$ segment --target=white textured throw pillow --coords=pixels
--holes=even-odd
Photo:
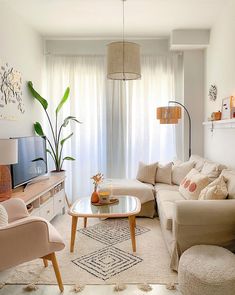
[[[0,204],[0,227],[3,227],[8,225],[8,215],[6,210],[4,206]]]
[[[200,200],[217,200],[226,199],[228,192],[225,180],[226,179],[222,176],[221,176],[215,180],[202,190],[199,197]]]
[[[181,182],[186,176],[194,167],[194,162],[191,162],[187,161],[189,162],[184,162],[180,164],[177,164],[173,165],[172,170],[172,183],[179,185],[180,185]]]
[[[219,177],[223,169],[227,168],[227,167],[221,164],[213,162],[206,160],[201,171],[202,174],[207,175],[210,179],[212,181]]]
[[[142,162],[139,162],[139,167],[136,179],[142,182],[147,183],[154,185],[155,183],[156,170],[157,168],[158,163],[149,164],[149,165],[146,164]]]
[[[225,179],[227,182],[228,194],[228,198],[231,199],[235,199],[235,170],[225,169],[224,169],[221,174]]]
[[[190,162],[194,162],[195,166],[193,167],[200,172],[202,169],[205,162],[205,159],[198,155],[193,155],[195,154],[191,155],[190,159],[189,160]]]
[[[171,162],[165,165],[158,165],[157,171],[156,174],[156,183],[159,183],[172,184],[172,175],[171,177],[172,171],[172,164]]]
[[[210,182],[210,178],[209,180],[208,176],[204,175],[196,170],[197,169],[192,169],[186,176],[181,183],[179,189],[180,193],[182,194],[185,199],[192,200],[196,200],[198,199],[201,192]]]

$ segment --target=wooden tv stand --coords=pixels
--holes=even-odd
[[[30,214],[33,216],[39,216],[44,218],[50,222],[56,215],[65,213],[65,200],[66,196],[64,187],[65,181],[65,173],[54,173],[49,176],[49,178],[36,183],[31,184],[24,189],[22,186],[13,190],[12,197],[15,198],[19,198],[23,200],[27,206],[32,204]]]

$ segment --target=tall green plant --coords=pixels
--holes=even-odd
[[[35,90],[31,81],[28,81],[28,88],[31,94],[35,99],[39,101],[45,112],[49,125],[52,136],[52,141],[46,136],[40,123],[35,121],[34,125],[34,129],[36,134],[40,136],[45,136],[46,139],[49,145],[50,149],[47,149],[47,151],[53,159],[55,166],[55,170],[59,172],[62,168],[64,161],[69,160],[74,161],[75,159],[70,156],[63,157],[63,151],[64,145],[67,140],[73,136],[73,132],[66,137],[61,139],[61,134],[63,129],[68,125],[71,120],[77,123],[82,123],[73,116],[69,116],[64,119],[63,123],[59,127],[58,122],[58,115],[61,109],[69,97],[70,89],[68,86],[60,102],[55,111],[55,123],[53,127],[52,121],[49,115],[47,110],[48,106],[48,102]]]

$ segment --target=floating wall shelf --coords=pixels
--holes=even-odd
[[[235,128],[235,119],[227,119],[225,120],[211,121],[203,122],[203,125],[207,127],[215,129],[222,128]]]

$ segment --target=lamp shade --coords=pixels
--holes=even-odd
[[[169,106],[165,107],[161,107],[157,108],[157,119],[161,120],[160,121],[160,124],[177,124],[179,119],[181,118],[181,107],[175,106]]]
[[[108,44],[107,61],[107,78],[115,80],[133,80],[141,78],[140,52],[140,48],[139,44],[131,42],[113,42]]]
[[[0,139],[0,165],[5,165],[14,164],[18,162],[18,143],[17,139]]]

